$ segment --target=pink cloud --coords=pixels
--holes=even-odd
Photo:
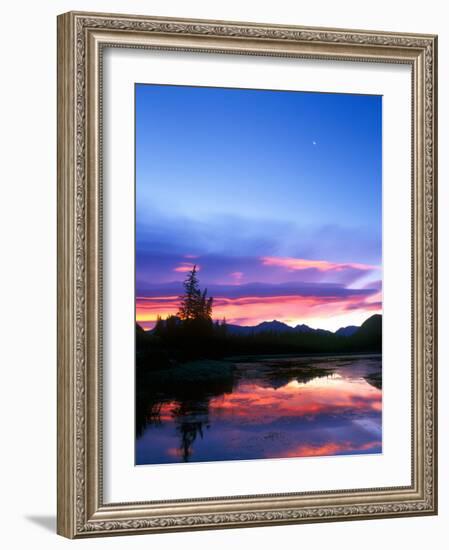
[[[192,271],[193,267],[194,269],[194,264],[186,262],[182,262],[181,264],[173,269],[173,271],[182,273],[186,273]],[[200,271],[200,267],[197,265],[196,267],[197,271]]]
[[[239,284],[241,281],[244,275],[244,273],[239,271],[234,272],[230,273],[230,277],[233,279],[236,284]]]
[[[268,266],[282,267],[290,271],[297,271],[310,269],[314,269],[323,272],[327,272],[332,271],[336,272],[353,269],[352,270],[368,271],[378,269],[378,266],[360,263],[339,263],[322,260],[310,260],[301,258],[283,257],[262,257],[261,260],[263,265]]]
[[[356,323],[361,322],[372,313],[381,311],[382,304],[377,301],[362,300],[358,294],[343,297],[339,296],[249,296],[234,298],[215,296],[214,305],[214,318],[220,319],[224,317],[231,323],[247,325],[255,325],[263,321],[275,319],[294,325],[305,322],[325,328],[324,321],[330,322],[331,317],[336,328],[349,324],[354,324],[355,318],[344,317],[358,313],[360,319]],[[136,297],[136,321],[146,328],[151,328],[159,315],[164,318],[170,315],[176,315],[179,308],[179,296],[162,296],[160,297]]]

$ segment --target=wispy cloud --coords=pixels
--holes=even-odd
[[[183,262],[178,266],[173,269],[173,271],[181,273],[187,273],[191,271],[195,266],[191,263]],[[200,272],[200,266],[196,264],[196,270]]]
[[[244,273],[240,271],[237,271],[230,273],[230,277],[233,279],[236,284],[240,284],[243,278],[244,274]]]
[[[284,268],[290,271],[300,271],[313,269],[322,272],[338,272],[348,270],[370,271],[373,270],[378,269],[378,266],[361,263],[340,263],[323,260],[315,260],[302,258],[284,257],[262,257],[261,260],[262,264],[266,266],[272,266]]]
[[[342,284],[326,282],[314,282],[292,281],[284,283],[273,283],[257,282],[243,283],[239,285],[231,284],[225,284],[207,283],[209,294],[216,297],[220,296],[230,298],[239,298],[251,296],[267,297],[286,296],[299,296],[306,297],[310,296],[339,298],[343,299],[350,296],[357,296],[361,299],[367,299],[379,294],[379,290],[377,286],[361,288],[349,288]],[[172,281],[174,282],[155,284],[146,284],[137,289],[138,295],[147,297],[156,298],[162,296],[177,296],[183,293],[182,281]]]
[[[209,290],[214,299],[214,317],[218,319],[225,317],[231,323],[242,325],[255,325],[263,321],[275,319],[285,322],[293,326],[297,324],[306,323],[316,327],[336,329],[347,324],[359,324],[374,312],[381,311],[381,303],[377,300],[378,294],[377,289],[351,289],[335,284],[292,284],[269,285],[256,283],[237,285],[212,285]],[[138,296],[136,300],[137,321],[147,328],[151,328],[159,315],[163,317],[176,314],[179,308],[179,296],[182,292],[181,286],[178,282],[147,288],[144,295]]]

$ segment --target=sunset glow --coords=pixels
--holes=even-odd
[[[183,262],[182,264],[178,266],[173,269],[173,271],[181,273],[187,273],[191,271],[193,269],[194,265],[195,264]],[[200,266],[197,265],[196,268],[198,272],[200,270]]]
[[[253,296],[248,296],[240,298],[231,298],[216,296],[214,302],[214,308],[216,319],[226,319],[229,323],[249,326],[253,326],[266,320],[279,320],[291,326],[295,326],[306,321],[309,325],[318,328],[329,328],[343,326],[347,324],[354,324],[354,319],[360,324],[368,317],[374,313],[381,311],[381,303],[377,301],[372,302],[357,295],[343,298],[336,296],[323,297],[315,296],[309,297],[295,296],[271,296],[267,297]],[[160,297],[136,297],[136,320],[145,329],[152,329],[158,316],[166,317],[170,315],[176,315],[179,309],[179,296],[164,296]]]

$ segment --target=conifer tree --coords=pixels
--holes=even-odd
[[[207,288],[202,293],[199,287],[199,283],[197,273],[197,266],[195,265],[188,274],[183,284],[185,292],[183,296],[181,296],[181,303],[178,313],[178,317],[183,321],[189,321],[202,319],[211,321],[212,315],[213,298],[207,296]]]
[[[164,328],[164,321],[163,321],[161,316],[159,315],[158,314],[154,330],[154,334],[158,336],[160,336],[163,334]]]

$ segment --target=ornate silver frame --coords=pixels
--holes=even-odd
[[[71,538],[93,536],[252,526],[436,514],[437,510],[436,361],[437,341],[437,294],[436,175],[437,37],[429,35],[312,28],[245,23],[70,12],[58,17],[58,533]],[[104,504],[102,494],[102,415],[101,288],[102,275],[101,252],[101,53],[105,46],[281,56],[410,64],[412,69],[413,179],[412,275],[413,281],[412,342],[413,383],[412,392],[412,481],[411,486],[309,493],[150,502],[138,503]]]

